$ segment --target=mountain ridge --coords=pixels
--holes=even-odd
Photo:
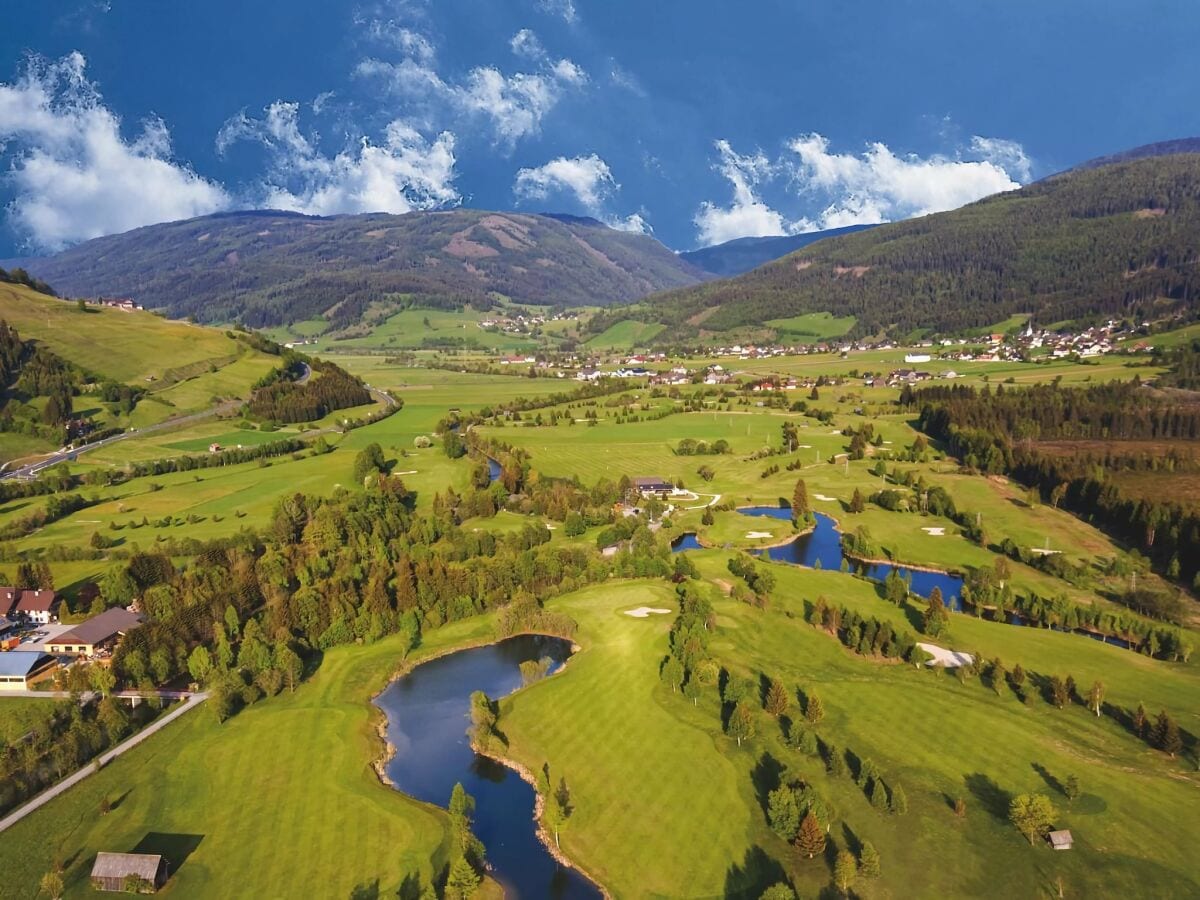
[[[699,283],[710,277],[649,236],[616,231],[592,219],[466,209],[394,215],[379,213],[323,217],[269,210],[236,211],[150,226],[89,241],[50,257],[12,261],[71,296],[127,296],[173,317],[191,316],[206,322],[240,321],[252,327],[264,327],[324,316],[335,326],[352,324],[378,305],[488,306],[499,297],[539,305],[582,306],[630,302],[655,291]]]
[[[679,253],[681,258],[714,275],[726,277],[742,274],[818,241],[876,227],[872,224],[861,224],[790,235],[738,238],[718,244]]]
[[[1196,268],[1200,252],[1200,154],[1150,157],[1066,173],[956,209],[820,241],[741,276],[649,296],[636,307],[642,318],[667,325],[657,342],[686,341],[740,329],[761,329],[768,320],[819,312],[856,317],[852,337],[887,333],[905,335],[921,329],[943,333],[988,326],[1017,313],[1033,312],[1039,322],[1052,323],[1105,315],[1134,317],[1189,309],[1200,289]]]

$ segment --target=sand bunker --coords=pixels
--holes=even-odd
[[[923,527],[921,530],[932,536],[944,536],[945,532],[945,527]]]
[[[670,609],[653,608],[642,606],[634,609],[625,611],[625,615],[637,618],[646,618],[652,614],[660,615],[671,613]]]
[[[1043,556],[1060,554],[1063,551],[1043,548],[1030,548],[1031,553]]]
[[[926,664],[930,666],[941,666],[949,668],[955,668],[960,666],[969,665],[974,661],[971,654],[957,651],[953,651],[931,644],[918,642],[917,646],[929,653],[933,658]]]
[[[769,532],[756,531],[746,532],[746,538],[752,540],[756,539],[769,538],[773,537],[773,533]]]
[[[814,493],[813,496],[816,500],[828,502],[832,502],[836,501],[836,498],[828,496],[818,493]]]

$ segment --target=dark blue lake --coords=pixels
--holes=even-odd
[[[682,535],[676,539],[672,544],[672,552],[680,552],[688,550],[698,550],[703,548],[698,539],[696,534],[688,532]]]
[[[423,664],[390,685],[375,701],[387,717],[387,738],[396,749],[386,771],[398,789],[420,800],[446,807],[455,782],[460,782],[476,802],[474,831],[485,846],[493,875],[510,898],[600,898],[599,890],[576,871],[560,866],[536,837],[533,818],[535,790],[509,769],[473,752],[466,734],[469,723],[469,695],[480,689],[496,700],[521,686],[520,662],[550,657],[558,668],[571,654],[569,641],[543,636],[517,636],[490,646],[464,650]]]
[[[492,483],[496,481],[502,476],[502,466],[494,459],[490,457],[487,457],[489,472],[489,479]]]
[[[818,564],[825,570],[840,571],[843,558],[841,536],[832,517],[815,512],[816,524],[813,530],[783,545],[755,551],[756,555],[765,555],[771,560],[815,568]],[[934,587],[940,588],[944,602],[949,608],[961,611],[962,578],[948,573],[934,572],[883,563],[859,564],[849,560],[852,570],[873,579],[882,581],[894,570],[911,582],[910,588],[915,595],[928,598]],[[767,506],[739,508],[739,513],[791,521],[791,509]]]

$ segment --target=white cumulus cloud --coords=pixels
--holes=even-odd
[[[461,197],[453,185],[455,174],[454,135],[445,131],[430,142],[404,120],[395,120],[386,127],[382,142],[373,142],[367,138],[331,157],[321,152],[314,141],[300,131],[297,104],[279,101],[267,107],[261,120],[248,117],[243,113],[227,122],[218,136],[217,147],[222,154],[232,144],[243,139],[259,143],[269,151],[269,169],[258,190],[257,202],[265,207],[297,211],[317,215],[371,212],[403,213],[458,204]]]
[[[159,118],[145,120],[138,135],[129,140],[122,135],[120,119],[104,103],[99,91],[86,77],[86,59],[77,52],[51,63],[35,59],[15,83],[0,85],[0,154],[8,158],[9,168],[4,177],[15,196],[7,210],[12,224],[33,249],[54,251],[77,242],[146,225],[210,213],[227,207],[231,201],[225,190],[172,158],[169,130]]]
[[[739,155],[725,139],[715,143],[720,158],[715,168],[729,181],[733,191],[733,200],[729,206],[723,207],[708,201],[703,202],[693,219],[701,245],[707,246],[743,237],[778,236],[804,229],[799,224],[787,222],[784,216],[763,202],[758,193],[758,185],[774,178],[778,168],[760,151],[750,155]]]
[[[828,138],[813,132],[787,141],[785,155],[773,161],[760,151],[747,155],[738,154],[726,140],[715,142],[719,157],[716,169],[730,182],[734,196],[728,207],[705,201],[694,218],[702,246],[742,237],[782,235],[854,225],[888,222],[957,208],[989,195],[1018,188],[1031,177],[1032,163],[1022,146],[1015,141],[974,136],[968,145],[951,154],[899,155],[882,142],[872,142],[860,154],[832,152]],[[762,188],[774,185],[776,202],[805,203],[814,210],[792,220],[762,199]]]
[[[542,200],[554,193],[563,191],[572,193],[585,208],[592,212],[600,211],[604,198],[617,186],[607,163],[595,154],[570,158],[562,157],[554,159],[539,167],[519,169],[512,189],[518,198],[525,200]]]
[[[560,194],[571,194],[588,212],[613,229],[630,233],[651,234],[654,230],[641,212],[622,217],[616,216],[605,211],[606,202],[619,188],[607,163],[594,153],[586,156],[559,157],[537,167],[522,168],[518,172],[513,185],[514,194],[520,201],[541,201]]]
[[[396,43],[404,56],[399,61],[377,58],[364,59],[354,69],[358,77],[375,80],[385,91],[405,101],[408,116],[418,112],[429,121],[441,121],[448,115],[459,119],[486,122],[496,143],[511,148],[518,140],[538,133],[544,118],[569,90],[579,88],[588,81],[587,72],[566,57],[553,62],[534,33],[524,28],[509,41],[513,53],[536,64],[534,71],[506,74],[493,64],[473,67],[462,78],[444,79],[433,63],[432,45],[425,39],[423,44],[412,42],[409,48]]]
[[[787,146],[795,156],[793,178],[801,193],[824,198],[828,204],[819,215],[819,227],[826,228],[891,221],[953,209],[994,193],[1016,189],[1030,175],[1030,162],[1020,145],[1010,141],[975,137],[965,154],[952,156],[897,155],[882,142],[871,143],[860,155],[830,152],[828,139],[816,133],[796,137]]]
[[[537,4],[538,8],[545,12],[560,17],[569,24],[575,23],[578,19],[578,14],[573,0],[537,0]]]
[[[530,29],[526,28],[518,31],[510,40],[510,47],[514,55],[535,61],[541,61],[547,58],[547,54],[537,35]]]

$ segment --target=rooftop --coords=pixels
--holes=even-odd
[[[24,590],[19,592],[19,598],[16,605],[17,612],[49,612],[58,601],[57,593],[52,590]]]
[[[0,677],[25,677],[40,668],[47,662],[53,662],[53,657],[38,651],[20,651],[16,650],[0,653]]]
[[[96,644],[137,627],[143,622],[143,616],[120,607],[109,609],[87,620],[69,631],[63,633],[53,640],[53,644]]]
[[[91,872],[91,878],[123,878],[132,874],[151,882],[155,880],[162,859],[161,855],[130,853],[99,852]]]

